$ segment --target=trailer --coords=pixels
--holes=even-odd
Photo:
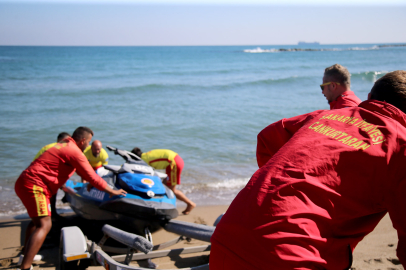
[[[84,269],[91,265],[99,265],[109,270],[145,270],[152,269],[129,265],[132,261],[147,260],[161,257],[210,251],[211,244],[175,249],[165,249],[182,241],[194,239],[210,243],[210,238],[213,233],[216,225],[223,215],[219,215],[213,226],[209,226],[176,220],[169,220],[163,227],[166,231],[179,235],[179,237],[164,243],[153,245],[151,233],[146,228],[145,237],[135,234],[127,232],[106,224],[102,227],[103,235],[102,239],[97,243],[87,239],[80,228],[76,226],[65,227],[61,229],[58,268],[61,270]],[[118,248],[105,245],[107,238],[111,238],[123,244],[127,248]],[[202,265],[183,269],[186,270],[209,270],[209,264]],[[111,256],[108,253],[122,254]]]

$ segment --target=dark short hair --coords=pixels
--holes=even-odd
[[[82,139],[87,137],[87,134],[91,134],[93,136],[94,134],[92,130],[90,128],[86,127],[78,127],[74,132],[72,136],[72,138],[76,141],[80,141]]]
[[[138,156],[139,157],[141,157],[142,153],[141,149],[137,147],[136,147],[134,148],[133,148],[131,152]]]
[[[57,137],[57,142],[58,142],[68,137],[72,137],[71,136],[69,133],[65,132],[61,132]]]
[[[406,113],[406,71],[402,70],[398,70],[386,74],[375,82],[375,83],[371,90],[371,98],[381,101],[384,101],[393,105],[405,113]]]
[[[328,77],[329,79],[335,82],[341,83],[349,87],[350,85],[350,78],[351,76],[348,70],[343,66],[339,64],[335,64],[325,69],[324,76]]]

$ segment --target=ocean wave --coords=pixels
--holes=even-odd
[[[30,218],[29,217],[26,210],[10,211],[3,211],[3,213],[0,209],[0,217],[6,217],[22,215],[26,215],[26,218]]]
[[[187,197],[199,205],[223,205],[230,204],[239,192],[245,187],[248,182],[250,178],[248,177],[235,177],[237,178],[219,179],[211,181],[213,182],[204,183],[203,181],[199,183],[182,183],[179,188]]]
[[[200,89],[201,90],[219,91],[226,90],[232,90],[236,88],[253,86],[270,85],[289,83],[309,78],[310,77],[297,76],[295,75],[286,77],[240,81],[228,81],[220,80],[202,83],[198,82],[194,83],[190,82],[183,83],[159,83],[145,84],[136,86],[110,87],[87,88],[87,87],[76,89],[50,89],[44,92],[44,94],[53,95],[58,95],[58,97],[82,98],[88,96],[98,95],[105,96],[117,96],[117,92],[121,95],[136,93],[148,92],[150,91],[157,92],[173,90],[180,91],[188,91]],[[21,92],[19,96],[24,96],[26,92]],[[16,92],[9,91],[11,94],[16,95]]]
[[[325,48],[321,49],[305,48],[289,48],[269,49],[260,49],[262,48],[258,47],[255,49],[247,49],[243,50],[243,52],[248,53],[269,53],[290,52],[316,52],[321,51],[319,52],[326,51],[348,51],[369,50],[376,50],[380,48],[378,46],[374,46],[372,47],[362,48],[362,47],[342,48],[344,49],[338,48]]]
[[[242,189],[248,182],[250,178],[239,178],[235,179],[231,179],[218,182],[211,183],[207,184],[207,187],[215,189]]]
[[[0,56],[0,62],[5,61],[11,61],[16,60],[16,58],[7,56]]]
[[[346,50],[353,50],[357,51],[358,50],[377,50],[381,47],[377,46],[373,46],[371,47],[365,47],[367,48],[359,47],[355,47],[349,48]]]
[[[253,80],[242,82],[231,83],[226,86],[227,88],[244,87],[257,86],[266,85],[287,84],[297,81],[300,81],[305,79],[309,77],[295,76],[291,76],[279,78],[261,79],[257,80]]]
[[[28,214],[26,209],[24,208],[23,210],[11,211],[6,211],[0,212],[0,217],[12,217],[16,219],[26,219],[30,218]],[[57,213],[60,214],[70,213],[74,213],[70,206],[67,204],[65,205],[58,205],[57,208]]]
[[[249,53],[269,53],[278,52],[281,50],[277,49],[262,49],[259,47],[258,47],[254,49],[247,49],[243,50],[244,52]]]
[[[152,83],[154,84],[146,84],[137,86],[109,87],[92,87],[91,89],[86,87],[75,89],[50,89],[45,93],[50,94],[61,96],[75,97],[76,96],[80,97],[87,96],[91,96],[95,94],[102,95],[112,95],[116,96],[118,92],[121,95],[123,95],[137,91],[165,90],[170,89],[180,89],[189,87],[192,85],[182,84],[158,84]]]
[[[354,80],[355,79],[359,79],[370,82],[374,82],[389,72],[390,71],[367,71],[365,72],[355,73],[351,74],[351,78]]]
[[[252,49],[244,49],[243,52],[246,53],[269,53],[288,52],[295,52],[310,51],[314,52],[321,51],[354,51],[373,50],[377,50],[381,48],[396,47],[405,47],[406,45],[406,44],[396,44],[394,45],[389,44],[385,45],[376,45],[369,47],[361,47],[339,48],[279,48],[263,49],[259,47]]]

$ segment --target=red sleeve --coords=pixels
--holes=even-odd
[[[258,134],[257,139],[257,150],[256,155],[259,168],[266,164],[268,161],[293,135],[296,132],[310,119],[317,115],[321,112],[320,110],[311,113],[298,116],[287,119],[283,119],[270,125],[265,128]]]
[[[90,182],[93,186],[99,190],[104,191],[107,185],[106,181],[105,181],[99,176],[96,173],[87,160],[83,153],[79,151],[75,152],[74,151],[74,156],[70,161],[73,167],[75,167],[77,173],[84,179],[85,179]]]
[[[345,95],[341,96],[340,97],[336,99],[336,101],[331,103],[330,105],[330,109],[340,109],[342,108],[358,106],[361,102],[361,100],[351,91],[347,91]]]

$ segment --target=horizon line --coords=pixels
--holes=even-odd
[[[297,43],[293,44],[254,44],[232,45],[8,45],[0,44],[0,47],[220,47],[225,46],[223,47],[252,46],[301,46]],[[371,42],[365,43],[327,43],[311,44],[315,42],[304,42],[309,43],[308,45],[322,46],[325,45],[331,46],[332,45],[381,45],[379,46],[386,45],[397,45],[406,46],[406,42],[381,42],[369,43]],[[304,41],[299,41],[302,42]]]
[[[367,6],[371,7],[386,6],[406,6],[406,1],[400,0],[389,0],[385,1],[377,0],[335,0],[331,1],[311,0],[307,1],[295,0],[287,0],[282,3],[277,0],[200,0],[191,2],[187,0],[0,0],[0,3],[17,4],[76,4],[83,5],[81,4],[104,5],[145,5],[154,6],[159,5],[180,6],[293,6],[317,6],[321,7],[342,6]]]

